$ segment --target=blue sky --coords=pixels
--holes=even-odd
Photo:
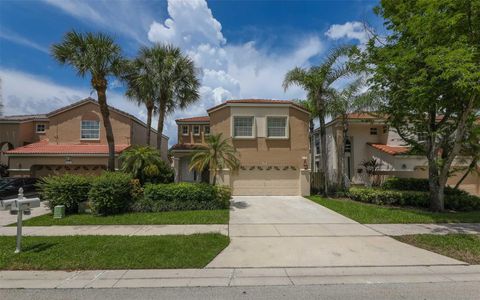
[[[251,98],[291,99],[304,97],[305,93],[300,88],[293,88],[285,93],[281,87],[284,73],[295,66],[308,67],[320,61],[328,49],[337,44],[361,44],[367,40],[364,24],[376,29],[381,28],[381,21],[371,12],[377,1],[366,0],[336,1],[227,1],[177,0],[162,1],[148,0],[70,1],[64,0],[14,1],[2,0],[0,4],[0,76],[2,80],[2,94],[6,114],[25,114],[46,112],[88,96],[97,97],[89,85],[89,78],[79,78],[70,67],[61,66],[50,57],[49,50],[50,45],[60,41],[64,33],[72,29],[80,31],[100,31],[112,35],[122,48],[126,57],[134,57],[139,46],[158,42],[175,44],[191,57],[203,71],[200,77],[202,84],[200,102],[185,111],[179,111],[167,118],[165,133],[172,137],[170,144],[175,142],[175,118],[196,115],[205,115],[205,109],[228,99]],[[142,120],[146,112],[123,98],[123,89],[117,81],[110,80],[108,103],[136,115]]]

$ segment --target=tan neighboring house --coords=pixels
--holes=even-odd
[[[410,148],[394,129],[388,127],[383,118],[366,113],[353,113],[348,116],[349,131],[345,151],[345,172],[352,184],[364,184],[369,180],[362,165],[363,160],[376,159],[380,164],[379,174],[389,177],[393,176],[407,178],[428,178],[427,160],[425,156],[409,154]],[[337,144],[340,140],[342,127],[341,120],[337,118],[326,124],[328,158],[328,166],[331,180],[335,181],[338,170],[337,161],[338,161]],[[480,195],[480,176],[471,173],[463,182],[461,188],[473,194]],[[320,164],[320,141],[318,128],[314,133],[315,139],[315,147],[314,151],[315,159],[314,171],[318,171]],[[457,167],[466,167],[470,162],[468,158],[460,158],[455,160],[453,165]],[[464,172],[460,172],[449,178],[448,184],[455,185]],[[477,169],[480,171],[480,164]]]
[[[1,161],[9,165],[10,176],[27,176],[40,177],[52,174],[72,173],[87,174],[97,174],[106,169],[108,157],[108,149],[103,121],[97,101],[91,98],[85,99],[46,114],[0,117],[0,139]],[[119,168],[118,156],[126,149],[132,145],[146,145],[146,124],[137,118],[114,107],[110,107],[110,118],[113,130],[115,143],[116,167]],[[167,161],[168,137],[163,135],[162,152]],[[157,132],[152,129],[151,144],[155,148]]]
[[[244,99],[242,100],[230,100],[207,110],[208,116],[197,117],[177,120],[178,128],[178,143],[172,147],[171,152],[174,161],[175,177],[176,181],[186,181],[195,182],[211,180],[208,170],[202,174],[189,170],[190,156],[205,145],[205,137],[211,134],[221,134],[225,138],[231,138],[231,142],[238,155],[240,162],[240,169],[235,172],[227,169],[221,170],[216,183],[232,186],[233,195],[310,195],[310,173],[308,160],[309,152],[309,113],[305,109],[291,101],[254,99]]]

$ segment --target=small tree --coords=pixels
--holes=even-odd
[[[121,76],[125,66],[125,61],[122,56],[120,46],[117,45],[112,38],[101,33],[88,33],[84,34],[72,31],[66,34],[62,42],[52,46],[52,54],[55,59],[61,63],[73,66],[81,77],[85,77],[88,73],[91,78],[91,85],[96,90],[100,109],[105,129],[109,153],[108,164],[108,171],[115,171],[115,146],[113,132],[109,116],[109,110],[106,92],[108,85],[108,76]]]
[[[162,160],[160,152],[157,150],[148,146],[136,146],[123,152],[120,158],[122,162],[121,170],[132,175],[134,178],[139,180],[142,185],[146,182],[167,183],[173,182],[173,177],[174,175],[172,169]]]
[[[222,139],[222,133],[215,135],[211,135],[206,139],[207,148],[203,150],[199,150],[192,155],[190,165],[189,164],[190,170],[195,170],[202,173],[208,167],[213,174],[213,179],[212,184],[216,185],[216,178],[218,174],[218,170],[226,167],[233,171],[238,170],[240,163],[236,156],[236,152],[232,145],[229,143],[229,139]]]

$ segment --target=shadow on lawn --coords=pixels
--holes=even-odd
[[[41,242],[43,243],[39,243],[22,247],[22,252],[28,252],[39,253],[47,250],[57,245],[57,243],[49,243]]]

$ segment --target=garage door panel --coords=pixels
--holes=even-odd
[[[233,195],[299,195],[299,171],[295,170],[240,170],[238,173],[232,176]]]

